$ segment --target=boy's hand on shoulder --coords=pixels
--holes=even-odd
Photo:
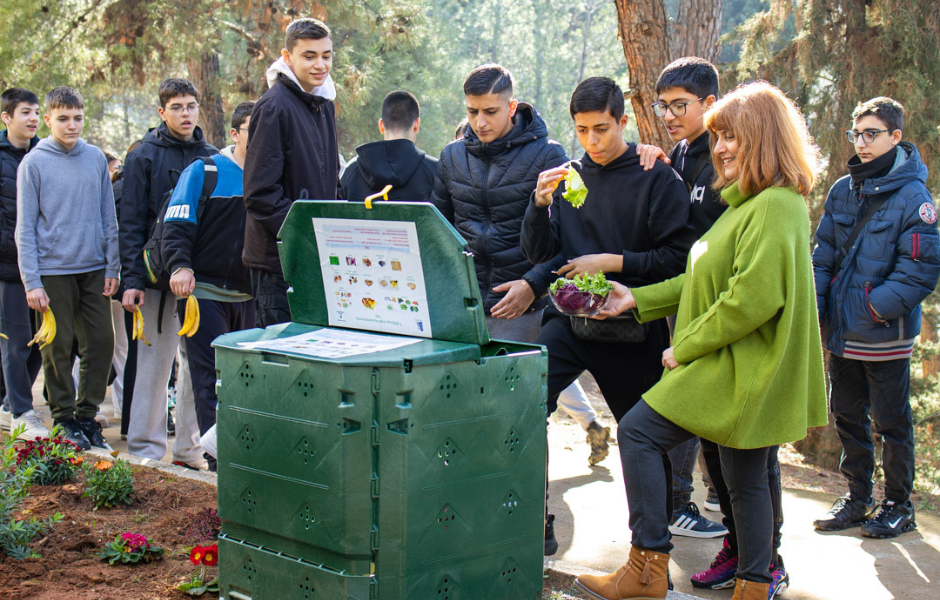
[[[663,150],[657,146],[650,144],[637,144],[636,151],[640,158],[640,165],[647,171],[653,168],[656,160],[660,160],[669,165],[671,161]]]
[[[543,171],[539,175],[535,192],[535,205],[542,208],[550,207],[553,201],[552,195],[566,175],[568,170],[568,166],[563,166]]]
[[[513,319],[523,315],[535,299],[535,295],[529,284],[524,280],[515,280],[500,285],[493,288],[494,292],[506,292],[506,294],[491,310],[491,315],[495,318]]]
[[[104,296],[108,297],[113,296],[117,292],[119,284],[119,278],[105,278],[103,293]]]
[[[44,312],[48,309],[49,303],[49,299],[43,288],[39,287],[31,290],[27,292],[27,302],[29,307],[34,310],[40,312]]]
[[[135,312],[137,307],[145,305],[145,294],[144,290],[129,289],[124,292],[122,299],[122,306],[126,311],[131,313]]]
[[[177,296],[181,298],[187,298],[193,291],[195,283],[195,279],[192,271],[187,268],[180,268],[172,275],[169,283],[171,291]]]
[[[571,279],[578,275],[590,274],[593,275],[602,271],[606,273],[618,273],[622,271],[623,259],[622,255],[606,253],[604,254],[598,254],[586,255],[570,260],[556,271],[558,275]]]

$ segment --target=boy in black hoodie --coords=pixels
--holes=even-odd
[[[293,202],[298,199],[331,200],[336,198],[339,180],[339,161],[335,122],[335,87],[329,74],[332,66],[332,39],[330,29],[322,22],[311,17],[294,20],[288,27],[285,45],[280,57],[267,71],[269,89],[255,105],[249,127],[249,140],[244,171],[244,196],[247,212],[243,261],[250,273],[258,326],[263,327],[292,320],[277,246],[277,234]]]
[[[159,461],[164,457],[167,447],[167,384],[178,347],[183,354],[178,379],[182,384],[178,402],[193,402],[188,366],[185,356],[185,346],[177,335],[175,303],[169,292],[155,288],[147,275],[142,250],[150,235],[165,194],[175,186],[180,173],[198,157],[216,154],[218,150],[206,142],[201,129],[196,125],[199,115],[198,92],[190,81],[183,79],[167,79],[161,83],[159,90],[161,126],[149,131],[140,146],[128,154],[125,167],[119,231],[124,292],[121,301],[127,313],[126,323],[130,332],[130,316],[139,306],[144,318],[144,333],[151,346],[130,342],[125,372],[123,431],[126,426],[129,453]],[[173,460],[204,468],[196,423],[187,421],[179,425],[173,452]]]
[[[688,220],[687,187],[671,168],[659,162],[648,171],[641,168],[634,144],[625,142],[621,134],[627,122],[621,88],[608,77],[593,77],[581,82],[574,92],[569,106],[579,140],[586,151],[579,165],[563,166],[542,172],[526,212],[521,235],[522,248],[532,264],[550,261],[560,252],[566,263],[556,271],[569,279],[579,274],[603,272],[611,279],[629,285],[645,285],[669,279],[683,271],[687,253],[696,238]],[[537,342],[548,347],[548,414],[556,410],[558,395],[587,369],[593,375],[613,415],[618,422],[662,374],[662,353],[669,345],[669,334],[665,319],[650,323],[645,341],[631,343],[580,339],[572,329],[571,319],[550,307],[546,311]],[[589,193],[580,209],[562,200],[559,184],[569,168],[577,168]]]
[[[368,196],[380,191],[387,185],[394,186],[388,195],[389,201],[430,201],[438,161],[415,146],[415,142],[420,126],[420,106],[414,95],[405,91],[392,91],[385,97],[378,126],[385,140],[364,144],[356,148],[357,156],[348,163],[341,179],[340,197],[353,201],[361,202]]]

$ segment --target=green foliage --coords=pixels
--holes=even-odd
[[[125,564],[134,564],[140,562],[148,563],[162,558],[165,549],[153,545],[151,540],[142,535],[127,532],[116,536],[114,541],[106,544],[97,556],[113,565],[117,562]]]
[[[57,426],[53,430],[50,437],[45,437],[27,441],[16,451],[16,461],[18,468],[24,469],[32,466],[32,483],[38,485],[56,485],[72,480],[82,460],[77,456],[78,448],[71,442],[62,438],[61,428]]]
[[[201,596],[207,593],[219,593],[219,578],[217,575],[207,580],[204,570],[201,571],[190,575],[188,580],[178,585],[176,589],[185,593],[191,596]]]
[[[133,486],[134,480],[134,474],[129,462],[117,458],[114,462],[103,460],[98,461],[93,464],[87,463],[83,466],[85,473],[85,491],[82,497],[90,497],[96,509],[103,507],[112,507],[121,504],[130,505],[136,496]]]
[[[14,519],[13,515],[22,501],[29,493],[29,486],[36,468],[34,464],[18,464],[16,451],[14,444],[17,436],[26,427],[22,426],[5,439],[0,450],[0,548],[9,556],[18,560],[29,557],[36,557],[40,555],[28,547],[32,540],[46,531],[64,517],[58,513],[43,519],[32,517],[28,519]]]

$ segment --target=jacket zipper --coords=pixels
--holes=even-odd
[[[486,236],[490,221],[490,209],[487,189],[488,174],[491,162],[488,158],[485,164],[483,182],[483,186],[484,222],[483,229],[481,233],[481,248],[482,254],[481,258],[485,259],[486,272],[485,283],[485,289],[480,292],[485,293],[490,290],[492,282],[492,267],[490,258],[487,251]]]

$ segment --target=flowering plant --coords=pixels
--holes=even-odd
[[[76,470],[81,465],[82,457],[77,456],[78,449],[76,445],[62,437],[60,427],[56,426],[49,437],[37,437],[24,443],[16,452],[16,465],[18,469],[26,469],[33,466],[31,482],[37,485],[57,485],[73,479]]]
[[[218,565],[218,544],[213,544],[206,547],[196,545],[192,548],[189,559],[196,566],[202,565],[200,572],[189,575],[189,580],[180,584],[176,589],[193,596],[200,596],[208,592],[218,593],[219,589],[219,579],[217,575],[207,581],[206,567],[213,567]]]
[[[119,561],[125,564],[141,562],[150,562],[162,557],[164,549],[153,545],[150,540],[143,535],[126,532],[117,536],[114,541],[107,544],[98,555],[102,560],[106,560],[112,565]]]
[[[136,495],[133,488],[134,478],[133,470],[127,461],[116,459],[114,461],[98,460],[91,465],[91,461],[86,462],[83,467],[85,474],[85,491],[82,497],[90,497],[95,505],[95,509],[103,507],[111,507],[121,504],[131,504]],[[111,454],[116,457],[119,453],[115,452]]]

